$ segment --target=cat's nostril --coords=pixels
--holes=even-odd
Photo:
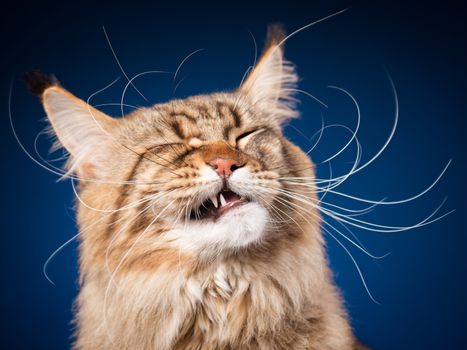
[[[215,170],[219,175],[224,176],[229,176],[233,173],[232,172],[236,170],[242,166],[243,165],[236,160],[232,159],[217,158],[212,160],[209,163]]]

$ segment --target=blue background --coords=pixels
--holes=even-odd
[[[418,193],[432,182],[452,157],[453,163],[439,184],[425,196],[409,204],[376,210],[366,217],[372,221],[391,225],[410,225],[430,214],[447,195],[448,199],[443,212],[456,209],[455,213],[429,226],[402,233],[378,233],[353,230],[366,247],[375,254],[391,253],[387,258],[375,261],[345,243],[361,267],[369,287],[379,305],[369,298],[349,257],[337,243],[327,236],[330,259],[338,284],[342,288],[356,333],[361,340],[376,349],[464,349],[467,341],[466,262],[465,208],[466,90],[466,27],[460,6],[399,3],[327,2],[300,4],[289,1],[280,4],[231,1],[224,3],[171,4],[133,1],[127,4],[41,1],[36,4],[23,3],[3,11],[0,97],[2,170],[1,247],[1,349],[64,349],[70,347],[72,303],[77,292],[76,243],[70,244],[51,263],[49,273],[56,285],[51,285],[42,274],[42,265],[53,250],[76,233],[73,210],[73,195],[69,182],[56,182],[57,177],[38,167],[19,149],[8,124],[8,89],[13,78],[12,115],[19,137],[33,153],[34,138],[44,126],[44,114],[38,102],[16,80],[26,70],[36,68],[55,73],[63,85],[83,99],[121,75],[101,29],[105,26],[119,58],[129,76],[148,70],[174,71],[185,56],[196,49],[205,48],[182,66],[178,78],[184,78],[174,95],[178,97],[236,87],[254,56],[254,47],[249,29],[262,47],[266,24],[281,21],[290,32],[314,20],[349,6],[349,11],[296,35],[286,44],[286,56],[297,65],[301,77],[300,88],[319,97],[330,106],[325,109],[305,95],[300,95],[302,116],[285,129],[288,136],[305,149],[311,147],[308,140],[321,126],[321,111],[327,124],[339,123],[355,127],[355,110],[348,97],[326,86],[337,85],[351,91],[359,102],[362,110],[362,125],[359,134],[365,160],[377,151],[389,133],[393,121],[394,103],[383,63],[392,76],[400,99],[400,124],[392,143],[374,164],[347,181],[341,191],[374,199],[399,199]],[[152,104],[173,98],[172,76],[148,75],[134,82]],[[330,129],[311,155],[317,164],[345,144],[348,135],[339,129]],[[350,165],[356,148],[351,147],[332,163],[334,174],[342,174]],[[125,78],[95,99],[94,103],[118,102]],[[141,105],[149,104],[129,88],[126,103]],[[360,209],[359,204],[328,195],[327,201]],[[50,142],[44,137],[39,141],[39,151],[46,156]],[[318,177],[328,176],[327,164],[318,165]],[[106,112],[118,116],[119,108],[106,108]]]

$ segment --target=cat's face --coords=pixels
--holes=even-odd
[[[88,212],[97,208],[100,212],[110,212],[105,235],[131,236],[135,245],[145,242],[150,246],[152,239],[170,249],[211,256],[227,251],[235,251],[288,235],[300,228],[303,217],[304,202],[314,198],[312,189],[287,188],[281,179],[293,176],[313,176],[312,165],[305,154],[283,136],[281,128],[285,120],[295,116],[291,94],[297,78],[291,66],[283,60],[281,47],[277,46],[281,37],[272,35],[266,50],[258,64],[241,87],[234,92],[197,96],[139,109],[119,119],[111,118],[78,99],[59,86],[53,86],[45,90],[42,96],[45,108],[60,142],[71,154],[69,168],[81,178],[81,211]],[[123,239],[105,239],[107,245],[123,243]]]
[[[138,141],[131,144],[132,149],[144,143],[143,155],[132,162],[133,170],[127,180],[142,183],[161,182],[150,186],[158,197],[153,202],[157,208],[156,213],[164,210],[164,217],[172,217],[172,225],[165,234],[173,244],[187,250],[200,252],[209,249],[239,248],[260,240],[268,225],[279,226],[280,210],[288,209],[274,200],[281,189],[280,177],[294,175],[294,164],[278,124],[268,121],[268,115],[253,106],[247,97],[239,92],[196,97],[174,102],[137,112],[129,117],[133,130],[127,134],[136,135]],[[309,163],[301,163],[301,168],[309,168]],[[135,201],[141,196],[135,195]]]

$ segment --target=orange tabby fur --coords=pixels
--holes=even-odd
[[[87,105],[55,83],[45,89],[41,97],[54,130],[61,144],[70,152],[69,171],[80,177],[78,211],[80,233],[80,276],[81,288],[76,305],[76,349],[178,349],[290,349],[349,350],[358,348],[328,267],[320,226],[321,220],[316,206],[318,202],[314,188],[291,188],[280,181],[283,176],[314,177],[313,166],[307,155],[283,136],[280,126],[288,119],[296,116],[292,91],[297,79],[292,66],[284,60],[280,43],[284,36],[276,26],[270,31],[267,47],[260,61],[243,85],[235,91],[188,98],[137,110],[123,118],[113,119]],[[243,178],[232,185],[251,200],[231,221],[199,225],[186,214],[223,186],[207,164],[214,158],[234,159],[242,168]],[[302,197],[285,197],[286,189]]]

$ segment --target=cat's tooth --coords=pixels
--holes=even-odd
[[[214,195],[210,197],[210,199],[215,207],[215,208],[219,208],[218,207],[217,195]]]
[[[223,195],[222,194],[221,192],[219,196],[220,200],[221,206],[225,206],[227,204],[225,199]]]

